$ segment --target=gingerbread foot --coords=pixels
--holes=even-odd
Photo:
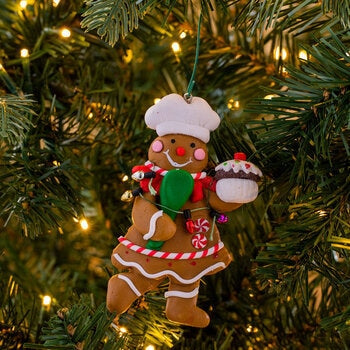
[[[131,305],[135,300],[146,292],[157,287],[159,281],[149,279],[141,275],[134,271],[129,271],[131,272],[121,273],[112,277],[111,278],[108,283],[107,298],[107,309],[111,312],[116,312],[118,315],[125,312]]]
[[[126,281],[125,278],[119,278],[124,275],[115,275],[110,279],[108,283],[107,298],[106,303],[107,301],[107,309],[111,312],[116,312],[118,315],[126,311],[130,306],[141,294],[135,293]]]
[[[210,319],[207,313],[198,307],[196,306],[198,294],[198,288],[196,288],[190,292],[186,292],[182,291],[172,290],[165,293],[165,297],[167,298],[166,311],[167,318],[172,321],[178,323],[189,326],[201,328],[207,327],[210,321]]]

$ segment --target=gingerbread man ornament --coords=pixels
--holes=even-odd
[[[171,94],[164,97],[156,104],[146,111],[145,120],[147,126],[155,130],[158,136],[151,144],[148,153],[148,161],[143,165],[133,167],[133,178],[140,182],[140,190],[134,200],[132,211],[133,224],[128,230],[125,236],[119,238],[119,243],[112,253],[112,263],[122,272],[115,275],[109,280],[107,295],[107,308],[118,315],[126,311],[136,299],[148,291],[155,289],[165,278],[170,282],[166,296],[166,315],[169,320],[182,324],[195,327],[206,327],[210,320],[208,314],[197,306],[200,279],[207,275],[213,274],[227,267],[232,259],[220,238],[213,214],[233,211],[244,203],[254,200],[257,195],[257,186],[243,187],[249,181],[255,181],[262,174],[255,166],[242,159],[232,160],[232,166],[224,165],[220,167],[220,172],[224,171],[227,176],[220,178],[210,178],[203,170],[207,167],[208,157],[207,144],[211,132],[219,126],[220,119],[205,100],[195,96],[189,101],[176,94]],[[253,170],[257,175],[253,180],[248,175]],[[235,192],[240,193],[239,197],[226,195]],[[235,179],[228,181],[230,171]],[[238,173],[244,168],[243,179]],[[219,194],[215,191],[218,183],[220,188]]]

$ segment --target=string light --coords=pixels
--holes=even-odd
[[[80,225],[83,230],[87,230],[89,227],[87,220],[84,218],[79,221]]]
[[[153,345],[149,345],[144,349],[147,350],[155,350],[155,346]]]
[[[64,38],[69,38],[71,35],[71,31],[67,28],[62,28],[60,31],[60,36]]]
[[[53,0],[53,6],[56,7],[59,5],[60,1],[61,0]]]
[[[307,50],[301,49],[299,52],[298,57],[301,59],[306,60],[308,59],[308,55],[306,51]]]
[[[239,109],[240,107],[240,103],[239,101],[234,99],[235,98],[231,98],[231,100],[230,98],[227,104],[227,106],[230,110]]]
[[[46,295],[44,297],[43,296],[42,305],[47,307],[51,305],[52,298],[48,295]]]
[[[133,51],[131,49],[127,49],[124,55],[123,56],[123,61],[126,63],[130,63],[132,61],[133,55]]]
[[[0,71],[1,71],[5,70],[3,65],[0,63]]]
[[[154,100],[154,104],[156,104],[162,99],[158,98],[155,98]]]
[[[93,114],[91,111],[88,115],[88,119],[92,119],[94,115]]]
[[[27,5],[27,1],[25,0],[21,0],[19,4],[22,9],[25,9]]]
[[[177,53],[181,51],[181,48],[179,43],[177,42],[173,42],[171,46],[174,53]]]
[[[181,32],[179,36],[182,40],[183,39],[187,36],[186,32]]]
[[[24,58],[28,57],[29,56],[29,52],[28,49],[24,48],[22,48],[20,52],[21,57]]]
[[[248,330],[246,331],[250,333],[251,331],[252,333],[253,327],[250,325],[249,324],[246,330]]]
[[[58,166],[61,164],[59,161],[55,160],[51,163],[53,163],[53,165]]]
[[[274,56],[276,60],[279,60],[281,58],[282,60],[286,60],[286,59],[288,55],[287,51],[284,47],[280,52],[280,47],[277,47],[275,50]]]
[[[122,194],[121,199],[124,202],[131,202],[133,199],[133,195],[131,190],[128,190],[126,191]]]
[[[127,328],[123,327],[120,327],[119,329],[120,333],[127,333],[128,332]]]

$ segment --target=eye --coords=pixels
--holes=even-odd
[[[171,139],[171,143],[175,143],[177,141],[175,139]]]
[[[191,148],[195,148],[196,144],[195,146],[195,143],[191,143],[190,146]]]

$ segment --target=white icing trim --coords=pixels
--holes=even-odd
[[[156,222],[157,221],[159,217],[163,216],[163,210],[160,210],[153,214],[150,220],[150,224],[149,231],[143,236],[144,240],[147,240],[151,238],[155,234]]]
[[[142,295],[131,280],[131,279],[124,275],[120,274],[117,275],[119,279],[124,280],[129,286],[132,291],[139,297]]]
[[[260,169],[252,163],[246,161],[234,159],[235,160],[228,160],[220,164],[215,167],[215,171],[223,170],[226,172],[230,171],[232,169],[234,173],[239,173],[237,172],[242,171],[247,174],[252,173],[261,177],[262,177],[262,173]]]
[[[194,291],[189,292],[177,291],[168,291],[164,293],[165,298],[171,297],[188,298],[192,298],[196,296],[198,293],[199,289],[198,287],[193,290]]]
[[[145,271],[143,267],[139,264],[135,262],[129,261],[124,260],[119,254],[114,254],[115,259],[120,263],[125,266],[130,267],[134,267],[144,276],[148,278],[155,279],[162,277],[164,277],[168,275],[173,277],[181,283],[186,284],[191,284],[197,281],[205,275],[214,270],[220,267],[224,268],[227,266],[223,262],[219,262],[212,265],[207,268],[194,277],[190,279],[184,279],[178,274],[174,271],[170,270],[164,270],[157,273],[152,274]]]

